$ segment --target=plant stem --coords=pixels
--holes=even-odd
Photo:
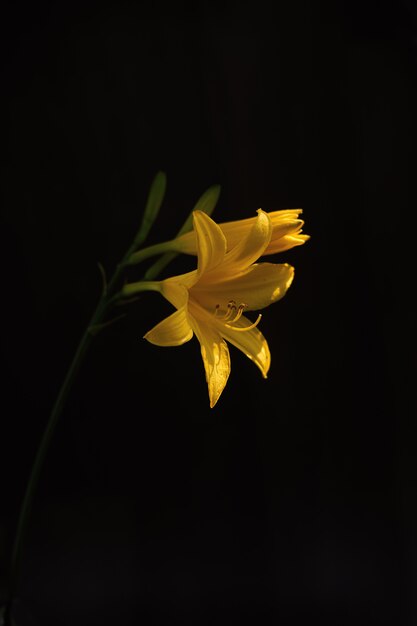
[[[127,265],[134,265],[143,261],[153,256],[159,255],[171,250],[175,249],[175,240],[171,240],[161,243],[155,244],[137,251],[132,254],[127,260]]]
[[[126,253],[122,261],[117,267],[108,285],[104,287],[102,295],[87,327],[82,337],[58,394],[37,451],[20,509],[15,537],[12,551],[10,571],[10,581],[7,600],[4,613],[4,626],[12,626],[12,607],[17,587],[21,564],[23,546],[25,538],[35,493],[45,458],[57,424],[67,398],[83,360],[91,344],[94,337],[91,329],[101,323],[108,310],[115,300],[113,293],[127,260],[135,249],[134,243]]]
[[[57,397],[37,451],[20,510],[16,533],[12,552],[10,577],[9,598],[6,608],[5,619],[5,625],[9,624],[13,599],[15,595],[21,563],[22,551],[35,493],[44,460],[58,420],[65,402],[84,357],[93,338],[92,334],[87,329],[82,338]]]

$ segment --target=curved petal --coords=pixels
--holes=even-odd
[[[252,217],[218,224],[226,238],[227,244],[227,250],[231,250],[245,237],[256,221],[257,217]],[[272,222],[273,232],[272,239],[275,231],[276,235],[284,225],[298,221],[302,221],[297,219],[302,212],[302,209],[285,209],[269,212],[267,213]],[[194,230],[181,235],[171,242],[172,248],[179,252],[192,255],[197,255],[197,242]],[[270,245],[263,254],[271,254]]]
[[[201,211],[193,211],[193,222],[197,240],[198,266],[198,277],[212,270],[220,264],[222,264],[226,253],[226,240],[219,226],[207,215]]]
[[[299,214],[302,213],[302,209],[287,209],[277,211],[267,212],[272,224],[272,235],[271,242],[263,254],[270,254],[269,248],[274,237],[279,237],[282,231],[292,227],[302,221],[298,219]],[[226,237],[228,250],[236,246],[247,233],[253,225],[257,218],[253,217],[219,224],[219,225]]]
[[[174,277],[161,281],[160,286],[162,295],[177,309],[183,308],[188,303],[188,290],[185,280],[188,275]],[[192,272],[194,275],[196,272]]]
[[[178,346],[190,340],[194,334],[188,320],[187,307],[185,306],[160,322],[152,329],[145,334],[144,338],[153,344],[160,346]]]
[[[264,378],[266,378],[271,362],[271,357],[267,341],[260,331],[256,327],[246,331],[239,330],[235,330],[229,326],[223,324],[220,331],[222,336],[230,343],[240,350],[259,367]],[[233,325],[238,328],[244,328],[252,325],[252,321],[243,316]]]
[[[296,246],[302,245],[311,238],[310,236],[302,233],[300,228],[299,230],[290,234],[284,236],[277,239],[271,240],[271,242],[264,254],[273,254],[285,251],[292,248]]]
[[[244,271],[259,258],[267,247],[270,241],[272,232],[272,223],[267,213],[259,209],[257,217],[251,227],[243,238],[227,253],[221,266],[212,272],[206,277],[210,282],[224,280],[236,274]]]
[[[204,365],[211,409],[216,404],[227,382],[231,370],[229,350],[225,342],[215,326],[190,316],[190,320],[194,331],[201,345],[201,353]]]
[[[304,244],[310,237],[301,233],[305,222],[297,217],[302,212],[301,208],[287,211],[278,211],[267,213],[272,223],[272,232],[270,242],[263,252],[262,256],[273,254],[287,250],[295,246]],[[254,225],[256,218],[250,218],[242,220],[219,225],[226,237],[228,250],[234,247],[245,237],[252,226]]]
[[[284,296],[294,277],[294,268],[287,264],[260,263],[252,265],[247,271],[234,278],[214,284],[198,284],[189,291],[191,295],[206,311],[214,313],[218,309],[220,314],[226,312],[228,303],[233,300],[236,306],[244,304],[246,310],[261,310]]]

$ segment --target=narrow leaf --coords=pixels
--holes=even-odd
[[[165,172],[160,171],[155,176],[151,185],[147,200],[146,206],[144,212],[141,226],[134,240],[135,248],[137,248],[142,245],[147,237],[152,226],[158,214],[164,198],[167,180]]]
[[[144,280],[151,280],[157,277],[161,272],[178,254],[174,252],[167,252],[158,259],[146,272],[144,276]]]
[[[123,318],[127,316],[124,312],[123,314],[119,315],[116,317],[108,321],[101,323],[89,326],[88,331],[94,336],[95,336],[103,329],[109,326]],[[1,622],[0,625],[1,626]]]
[[[203,212],[210,216],[214,210],[215,207],[218,201],[221,189],[220,185],[213,185],[203,193],[201,197],[199,198],[192,211],[187,218],[180,230],[177,234],[177,237],[191,230],[193,225],[193,221],[192,212],[198,210]]]
[[[183,234],[190,231],[193,226],[193,211],[198,210],[202,211],[210,216],[212,213],[218,201],[221,189],[220,185],[213,185],[203,193],[196,203],[194,207],[176,236],[178,237]],[[174,252],[166,252],[148,269],[145,275],[145,280],[150,280],[158,276],[161,272],[178,254]]]

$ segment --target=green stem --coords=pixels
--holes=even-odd
[[[59,418],[61,414],[66,400],[85,356],[93,340],[91,329],[101,323],[109,308],[114,304],[117,299],[113,294],[115,288],[127,261],[135,249],[134,243],[126,253],[122,261],[117,267],[111,280],[105,288],[103,293],[79,344],[60,389],[37,451],[20,509],[16,532],[12,551],[10,573],[10,585],[4,615],[4,624],[8,626],[12,624],[11,618],[12,606],[17,587],[22,557],[22,550],[26,534],[34,497],[45,458]]]
[[[21,507],[17,527],[11,560],[11,566],[9,596],[9,600],[6,609],[6,617],[5,622],[7,625],[10,617],[11,606],[15,595],[20,570],[23,544],[26,533],[35,492],[48,447],[54,433],[57,422],[65,402],[84,357],[93,338],[93,337],[87,328],[80,342],[72,362],[59,392],[48,422],[37,451]]]
[[[156,244],[150,246],[134,252],[126,261],[126,265],[134,265],[139,263],[153,256],[165,253],[165,252],[175,250],[175,240],[165,242]]]
[[[133,296],[138,293],[145,291],[161,291],[161,283],[157,281],[138,281],[140,282],[130,283],[126,284],[120,291],[120,297],[125,298],[129,298]]]

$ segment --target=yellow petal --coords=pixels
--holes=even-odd
[[[219,224],[219,225],[226,237],[228,250],[234,247],[241,239],[245,237],[247,233],[253,225],[257,218],[253,217]],[[289,209],[287,210],[280,210],[271,212],[267,212],[272,224],[272,237],[278,237],[282,229],[287,229],[289,226],[301,221],[297,219],[300,213],[302,213],[302,209]],[[264,254],[269,253],[269,245],[268,247]]]
[[[231,370],[229,349],[216,328],[200,319],[196,319],[192,316],[190,319],[195,333],[201,345],[201,353],[205,369],[206,380],[208,385],[208,390],[210,403],[210,407],[213,408],[220,396],[227,382]]]
[[[261,310],[284,296],[294,277],[294,268],[287,264],[260,263],[253,265],[245,272],[232,279],[213,284],[199,283],[191,289],[190,294],[193,300],[196,300],[201,307],[214,314],[217,307],[222,312],[226,311],[228,302],[233,300],[237,306],[244,303],[247,310]]]
[[[267,341],[258,328],[252,328],[246,331],[236,330],[223,324],[220,331],[222,336],[230,343],[240,350],[259,367],[264,378],[266,378],[270,365],[271,357]],[[241,329],[251,325],[253,323],[243,315],[234,325]]]
[[[188,301],[188,296],[187,279],[191,274],[196,275],[196,271],[186,274],[166,279],[160,282],[160,289],[162,294],[176,309],[180,309],[184,307]]]
[[[234,275],[245,270],[261,256],[268,245],[272,234],[272,223],[267,213],[259,209],[258,214],[251,227],[246,234],[226,255],[222,264],[218,269],[210,273],[210,277],[206,278],[212,282],[227,279],[227,275]]]
[[[224,261],[226,250],[226,240],[219,226],[207,215],[201,211],[193,211],[193,223],[197,239],[198,261],[198,275],[200,276],[212,270]]]
[[[270,243],[263,254],[270,254],[284,250],[295,245],[299,245],[307,240],[308,236],[301,240],[296,239],[295,242],[287,241],[285,247],[281,248],[280,240],[295,229],[302,226],[303,222],[297,217],[302,213],[302,209],[287,209],[269,212],[267,213],[272,223],[272,235]],[[236,246],[243,238],[245,238],[257,219],[256,217],[252,217],[218,224],[226,238],[227,242],[227,251]],[[197,242],[194,230],[177,238],[171,242],[173,248],[179,252],[193,255],[197,254]]]
[[[181,345],[191,339],[193,335],[193,331],[188,320],[187,307],[182,308],[163,320],[147,333],[143,336],[151,343],[160,346],[176,346]]]
[[[294,232],[279,238],[280,239],[271,239],[271,242],[264,254],[273,254],[285,251],[292,248],[296,246],[302,245],[311,238],[310,236],[305,234],[301,234],[301,228],[298,232]]]

